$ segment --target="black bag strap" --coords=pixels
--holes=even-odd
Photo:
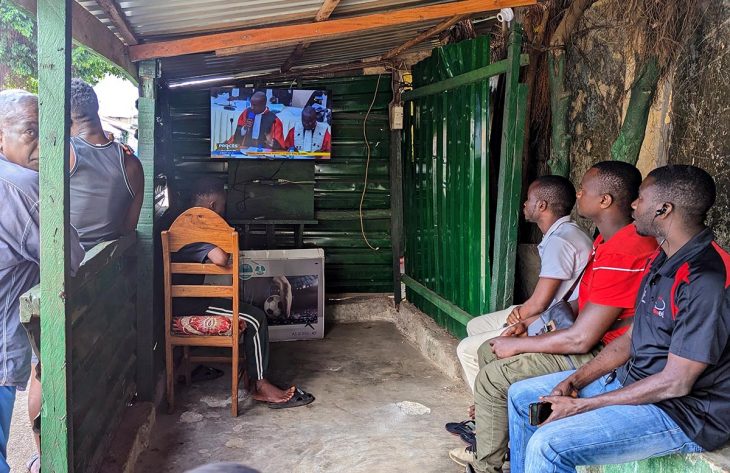
[[[577,278],[569,289],[564,295],[561,300],[568,302],[569,297],[570,297],[580,282],[587,268],[593,260],[593,255],[591,257]]]

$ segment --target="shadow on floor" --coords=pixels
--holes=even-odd
[[[393,324],[380,322],[334,325],[324,340],[272,343],[271,379],[278,384],[294,383],[315,395],[317,400],[309,406],[282,410],[273,410],[246,397],[241,399],[238,419],[230,416],[228,376],[188,387],[180,385],[176,391],[177,407],[173,415],[159,413],[149,449],[141,456],[136,468],[136,473],[179,472],[206,463],[220,461],[236,461],[256,469],[263,473],[308,473],[331,472],[374,473],[395,471],[434,473],[463,471],[446,455],[449,449],[463,444],[444,430],[444,422],[463,420],[472,398],[461,381],[447,378],[402,337]]]

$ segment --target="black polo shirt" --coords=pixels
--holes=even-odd
[[[698,378],[689,395],[660,402],[656,404],[674,420],[687,436],[706,450],[716,449],[730,440],[730,320],[730,255],[718,246],[710,229],[704,229],[669,259],[662,250],[653,261],[638,293],[632,338],[631,360],[619,370],[618,379],[625,380],[625,386],[662,371],[666,364],[668,353],[684,358],[707,364],[707,368]]]

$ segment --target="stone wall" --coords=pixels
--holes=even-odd
[[[637,165],[645,176],[654,167],[670,163],[695,164],[705,169],[715,177],[718,188],[718,201],[710,216],[709,223],[715,229],[719,243],[730,249],[730,44],[730,0],[706,0],[702,5],[703,13],[700,25],[684,44],[678,46],[682,53],[675,67],[659,85],[650,115],[645,138]],[[567,81],[572,94],[570,113],[571,151],[571,178],[576,185],[587,168],[596,162],[610,158],[610,147],[618,135],[634,75],[634,58],[623,22],[609,19],[606,2],[601,0],[591,7],[577,26],[568,49]]]

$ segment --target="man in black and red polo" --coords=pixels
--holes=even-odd
[[[730,440],[730,262],[730,256],[715,242],[713,232],[704,225],[704,220],[715,199],[715,186],[711,176],[696,166],[675,165],[658,168],[651,172],[641,185],[639,198],[633,203],[636,232],[657,237],[662,249],[652,262],[639,290],[632,329],[580,369],[532,379],[513,385],[509,393],[510,431],[513,472],[532,471],[574,472],[577,465],[622,463],[656,456],[716,449]],[[551,403],[552,414],[539,429],[528,424],[528,405],[540,399]]]

